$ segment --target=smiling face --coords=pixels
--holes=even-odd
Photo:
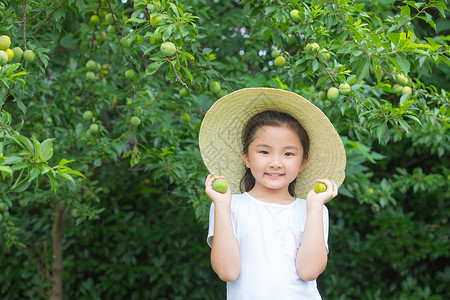
[[[295,180],[298,174],[306,166],[306,160],[303,159],[303,148],[298,135],[295,131],[286,125],[276,126],[270,126],[266,125],[258,128],[254,135],[254,139],[249,145],[247,153],[243,153],[243,160],[245,164],[250,170],[255,180],[255,184],[250,193],[256,195],[265,195],[274,194],[289,195],[288,188],[290,183]]]

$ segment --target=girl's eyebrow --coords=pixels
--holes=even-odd
[[[290,145],[285,147],[283,148],[287,150],[291,149],[294,150],[298,150],[298,148],[297,147],[293,145]],[[267,148],[271,148],[271,146],[266,144],[257,144],[256,147]]]

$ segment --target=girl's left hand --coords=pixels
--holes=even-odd
[[[327,187],[326,191],[320,193],[316,193],[314,189],[313,189],[308,193],[306,198],[307,202],[313,202],[310,204],[320,204],[322,205],[330,201],[330,200],[338,195],[338,189],[336,184],[333,180],[319,179],[317,180],[318,184],[319,182],[324,183]]]

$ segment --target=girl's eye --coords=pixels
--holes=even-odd
[[[289,152],[284,155],[288,156],[293,156],[295,154]]]
[[[269,154],[269,152],[264,150],[261,150],[260,152],[261,154],[265,154],[265,155]]]

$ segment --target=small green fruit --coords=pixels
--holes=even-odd
[[[322,100],[327,100],[327,93],[324,91],[320,91],[319,94],[319,98]]]
[[[293,21],[295,22],[299,22],[301,19],[299,13],[299,11],[295,9],[296,10],[292,10],[290,13],[290,15]]]
[[[132,126],[134,127],[138,127],[140,125],[141,121],[139,117],[135,116],[133,116],[130,121]]]
[[[314,191],[317,193],[321,193],[326,191],[327,190],[327,186],[323,183],[319,182],[321,183],[317,183],[314,187]]]
[[[85,66],[86,66],[88,70],[95,70],[96,68],[96,62],[92,60],[88,60]]]
[[[106,40],[107,35],[106,32],[102,31],[98,32],[96,34],[96,39],[101,42]]]
[[[341,83],[339,86],[339,93],[345,95],[349,94],[351,89],[351,86],[347,83]]]
[[[321,48],[323,49],[320,49],[318,56],[322,61],[326,61],[330,58],[330,54],[326,48]]]
[[[189,96],[189,91],[188,89],[183,87],[183,88],[180,89],[179,94],[181,97],[185,97]]]
[[[1,50],[0,51],[0,64],[2,65],[6,65],[8,61],[8,55],[5,51]]]
[[[130,47],[131,43],[131,40],[130,39],[126,37],[122,37],[120,40],[121,43],[123,47],[127,48]]]
[[[404,86],[402,89],[401,94],[402,92],[402,95],[408,94],[412,94],[412,90],[411,87],[407,86]]]
[[[36,54],[35,53],[33,50],[26,50],[23,54],[23,58],[24,58],[26,62],[30,63],[34,61],[35,59]]]
[[[275,59],[279,56],[280,56],[281,52],[278,50],[273,50],[271,54],[271,56],[274,60]]]
[[[90,71],[89,70],[86,74],[86,79],[91,81],[96,79],[96,76],[94,72]]]
[[[3,35],[1,36],[0,37],[0,50],[5,50],[9,48],[11,44],[11,42],[10,37],[7,35]]]
[[[308,43],[305,48],[306,51],[313,52],[317,51],[321,48],[320,47],[317,43]]]
[[[280,67],[284,65],[286,61],[286,59],[282,56],[278,56],[274,61],[274,66],[276,67]]]
[[[394,84],[393,88],[393,92],[396,94],[398,94],[402,93],[403,86],[398,84]]]
[[[339,90],[337,88],[333,87],[332,87],[328,90],[327,94],[327,98],[332,101],[336,100],[339,96]]]
[[[396,78],[396,82],[401,85],[406,85],[408,82],[408,78],[402,74],[397,74]]]
[[[14,62],[18,62],[21,61],[23,54],[23,50],[19,47],[15,47],[11,50],[14,52],[14,56],[13,60]]]
[[[190,120],[190,115],[188,113],[184,113],[186,114],[183,114],[181,118],[183,122],[188,123]]]
[[[214,180],[213,185],[213,189],[218,192],[223,193],[225,193],[226,192],[228,188],[228,184],[226,180],[221,178]]]
[[[133,79],[135,77],[135,73],[133,69],[129,69],[125,71],[125,77],[128,79]]]
[[[90,111],[85,111],[83,114],[83,119],[86,121],[90,121],[93,117],[93,113]]]
[[[114,19],[111,13],[108,13],[105,17],[105,22],[108,24],[112,24],[114,23]]]
[[[100,19],[98,15],[92,15],[90,19],[90,23],[93,25],[95,25],[99,23],[100,21]]]
[[[12,50],[8,48],[8,49],[5,50],[6,54],[7,52],[8,58],[8,63],[12,61],[14,57],[14,53],[13,50]]]
[[[117,33],[116,32],[116,29],[114,25],[108,25],[107,29],[108,33],[113,34]]]
[[[175,45],[171,42],[165,42],[161,44],[160,50],[162,55],[165,56],[169,56],[173,55],[176,51],[176,49]]]
[[[221,86],[219,82],[215,81],[211,83],[209,88],[212,93],[217,94],[221,91]]]
[[[156,14],[152,14],[154,15],[151,15],[150,20],[151,26],[154,28],[156,28],[163,19],[164,18],[156,15]]]
[[[96,124],[91,124],[89,128],[89,132],[92,134],[97,134],[99,130],[99,126]]]

